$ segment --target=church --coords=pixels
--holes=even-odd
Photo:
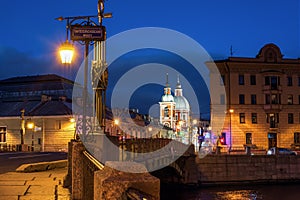
[[[169,84],[168,75],[167,73],[166,80],[166,84],[164,89],[164,93],[161,99],[161,102],[159,102],[160,108],[160,124],[161,124],[174,130],[177,134],[177,136],[184,136],[188,134],[189,133],[190,121],[190,107],[189,103],[185,97],[183,95],[183,90],[180,83],[179,76],[177,78],[177,82],[174,94],[174,97],[172,94],[170,85]]]

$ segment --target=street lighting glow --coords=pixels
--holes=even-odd
[[[117,119],[115,119],[114,122],[115,125],[119,125],[120,121]]]
[[[229,109],[229,112],[232,113],[234,112],[234,109]]]
[[[33,129],[34,127],[34,123],[32,122],[28,122],[27,125],[28,130],[29,129]]]
[[[73,123],[75,122],[75,119],[74,118],[70,118],[70,122]]]
[[[62,64],[71,64],[74,54],[75,50],[73,44],[71,44],[71,43],[67,41],[65,42],[60,46],[59,51],[59,52],[61,59]]]

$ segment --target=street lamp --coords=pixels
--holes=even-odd
[[[71,64],[74,53],[74,47],[69,41],[69,32],[70,34],[70,40],[79,42],[85,46],[84,57],[84,75],[82,97],[82,135],[87,135],[87,121],[86,117],[87,111],[87,98],[88,92],[87,88],[88,70],[88,62],[89,46],[93,43],[95,43],[95,48],[101,46],[97,43],[105,41],[106,37],[106,31],[104,26],[102,26],[102,19],[112,17],[112,13],[104,13],[104,0],[98,0],[98,15],[85,16],[59,17],[55,19],[61,21],[67,20],[66,31],[66,40],[59,49],[62,63],[67,64]],[[99,81],[98,77],[93,77],[93,86],[97,93],[95,98],[102,99],[102,92],[106,89],[99,89],[99,83],[94,84],[94,79]],[[100,120],[100,125],[102,125],[104,113],[103,115],[104,105],[99,106],[96,102],[96,108],[102,107],[101,113],[99,118],[99,113],[97,113],[99,122]],[[94,22],[92,18],[98,18],[98,22]],[[94,69],[91,71],[102,71],[100,70]],[[96,101],[98,102],[105,103],[102,101]]]
[[[231,119],[233,112],[234,114],[234,109],[229,109],[230,117],[230,144],[229,153],[231,151],[232,145],[232,125],[231,122],[232,124]]]
[[[64,64],[71,64],[72,62],[72,60],[74,55],[75,49],[73,44],[72,44],[67,40],[60,46],[59,51],[60,57],[61,59],[61,63]]]

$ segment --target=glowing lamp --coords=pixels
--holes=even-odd
[[[32,122],[28,122],[27,125],[28,130],[29,129],[33,129],[34,127],[34,123]]]
[[[117,119],[115,119],[114,122],[115,125],[119,125],[120,121]]]
[[[65,42],[60,46],[59,51],[59,52],[61,59],[62,64],[71,64],[73,56],[74,56],[74,52],[75,50],[73,44],[71,44],[71,43],[67,41]]]

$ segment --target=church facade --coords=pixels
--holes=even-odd
[[[176,134],[177,132],[177,136],[184,136],[188,134],[189,133],[190,121],[190,107],[189,103],[185,97],[183,95],[183,90],[178,76],[176,87],[173,97],[171,89],[168,79],[168,74],[165,88],[164,89],[164,93],[159,103],[160,107],[160,124],[166,127],[173,129]]]

